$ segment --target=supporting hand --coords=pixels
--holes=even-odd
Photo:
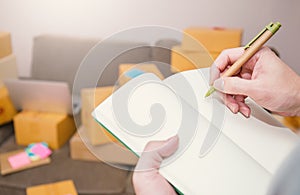
[[[160,175],[158,170],[160,166],[163,159],[173,154],[177,150],[179,141],[178,136],[175,136],[165,141],[149,142],[140,158],[135,171],[133,175],[133,181],[134,187],[136,194],[147,195],[166,195],[164,194],[171,195],[176,194],[176,193],[172,186],[168,182],[165,178]]]

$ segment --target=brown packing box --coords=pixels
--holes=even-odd
[[[239,47],[241,45],[242,35],[242,29],[224,28],[210,28],[196,27],[192,27],[184,30],[182,42],[182,49],[186,50],[187,51],[202,51],[206,48],[209,52],[215,52],[219,53],[223,50],[229,48]]]
[[[17,77],[18,79],[18,73],[17,69],[16,58],[13,54],[0,59],[0,87],[4,84],[2,83],[3,79],[12,78],[16,79]]]
[[[284,117],[283,122],[284,125],[291,129],[295,132],[298,132],[300,129],[300,117],[298,116],[295,116],[291,117]]]
[[[41,185],[29,187],[26,190],[26,194],[29,195],[77,195],[77,192],[74,184],[72,180],[64,180],[66,181],[62,181],[54,183]]]
[[[16,139],[16,143],[20,145],[27,145],[36,142],[40,142],[44,141],[44,142],[48,143],[49,147],[53,149],[57,149],[64,145],[69,139],[75,131],[75,125],[74,121],[72,117],[66,114],[54,113],[43,112],[31,111],[22,111],[15,116],[13,120],[14,122],[15,135]]]
[[[85,128],[87,132],[87,135],[92,145],[104,144],[109,142],[116,141],[114,137],[107,133],[105,129],[99,124],[94,119],[91,114],[94,109],[103,101],[109,96],[112,94],[114,88],[112,87],[100,87],[98,88],[90,88],[82,89],[81,92],[81,100],[82,104],[81,117],[82,123]]]
[[[2,58],[11,55],[9,54],[13,54],[12,53],[11,38],[10,33],[6,32],[0,32],[0,58]]]
[[[213,56],[209,53],[204,51],[202,52],[195,52],[187,51],[183,50],[180,46],[175,46],[172,48],[171,57],[171,63],[172,71],[174,72],[178,72],[182,71],[195,69],[208,67],[212,65],[213,61],[216,56],[218,56],[218,53],[214,54],[214,56]]]
[[[272,116],[276,119],[282,124],[294,132],[298,134],[300,133],[300,117],[298,116],[291,116],[287,117],[283,116],[273,113]]]
[[[82,139],[78,133],[77,131],[72,137],[70,140],[69,145],[70,143],[70,155],[73,160],[77,160],[92,161],[100,162],[100,161],[87,147],[84,143]],[[84,128],[82,125],[78,130]]]
[[[120,64],[119,67],[119,85],[123,85],[131,79],[132,79],[131,77],[127,75],[128,73],[128,71],[133,71],[131,70],[136,69],[146,73],[153,73],[161,79],[162,79],[163,81],[164,77],[155,64]]]
[[[115,143],[110,143],[94,146],[92,145],[86,135],[86,132],[85,127],[81,126],[78,130],[78,132],[74,134],[70,141],[70,155],[73,160],[78,160],[91,161],[100,162],[100,160],[106,162],[113,163],[130,165],[134,165],[136,164],[138,159],[132,152],[127,149],[123,147],[121,147]]]
[[[2,153],[0,154],[1,170],[1,175],[5,175],[17,172],[28,169],[48,164],[52,161],[51,160],[49,157],[44,159],[36,160],[38,161],[33,161],[29,164],[15,169],[11,167],[10,162],[9,164],[8,158],[19,153],[24,152],[24,150],[17,150],[15,151],[8,152],[6,153]]]
[[[1,87],[0,85],[0,125],[7,123],[13,120],[13,118],[17,113],[17,112],[12,103],[12,102],[9,97],[8,90],[3,86]]]

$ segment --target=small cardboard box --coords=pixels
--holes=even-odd
[[[100,160],[93,154],[92,153],[87,147],[84,143],[82,139],[78,133],[76,132],[72,137],[70,140],[69,145],[70,143],[70,155],[73,160],[77,160],[92,161],[100,162]],[[80,129],[85,127],[81,126]]]
[[[7,123],[13,120],[13,118],[17,113],[17,112],[15,108],[12,103],[11,98],[10,100],[9,95],[7,89],[3,86],[1,87],[0,85],[0,125]]]
[[[13,54],[12,53],[11,38],[10,33],[6,32],[0,32],[0,58],[2,58],[11,55],[9,54]]]
[[[14,56],[13,54],[6,57],[0,59],[0,87],[3,86],[2,80],[8,78],[14,78],[14,79],[18,78],[18,74],[16,60],[15,54]]]
[[[95,146],[91,145],[90,140],[87,138],[86,133],[85,127],[81,126],[73,136],[70,141],[70,155],[73,160],[93,161],[96,162],[104,161],[105,162],[121,164],[128,165],[134,165],[137,163],[138,159],[132,152],[122,146],[121,146],[116,143],[109,143]]]
[[[300,129],[300,117],[298,116],[294,116],[292,117],[284,117],[283,122],[283,124],[295,132],[298,132]]]
[[[66,181],[62,181],[54,183],[41,185],[30,187],[29,186],[26,190],[26,194],[29,195],[69,195],[77,195],[77,192],[74,184],[72,180],[64,180]]]
[[[219,53],[223,50],[229,48],[239,47],[241,45],[242,35],[242,29],[222,28],[206,28],[196,27],[192,27],[184,30],[182,42],[182,48],[187,51],[202,51],[206,48],[209,52],[215,52]]]
[[[116,140],[114,137],[107,133],[105,129],[99,124],[94,119],[91,114],[94,109],[103,101],[109,96],[112,94],[114,88],[112,87],[101,87],[97,88],[90,88],[82,89],[81,92],[81,98],[82,104],[81,117],[82,123],[86,130],[90,141],[93,145],[103,144],[111,142]]]
[[[212,57],[215,57],[219,54],[216,54],[213,56],[207,52],[195,52],[187,51],[183,50],[180,46],[174,46],[172,49],[171,57],[171,61],[172,71],[174,72],[178,72],[182,71],[195,69],[208,67],[212,65],[214,58]]]
[[[160,71],[155,64],[120,64],[119,67],[119,85],[123,85],[131,79],[141,74],[146,73],[153,73],[161,79],[162,79],[163,81],[164,77]]]
[[[66,114],[54,113],[43,112],[31,111],[22,111],[15,116],[13,120],[14,122],[15,135],[16,139],[16,143],[20,145],[27,145],[31,143],[38,142],[44,142],[48,143],[49,147],[53,149],[57,149],[64,145],[69,139],[75,131],[75,126],[74,119],[70,116]]]

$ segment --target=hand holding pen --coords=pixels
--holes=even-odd
[[[282,61],[267,47],[263,47],[248,60],[234,76],[228,77],[220,77],[228,68],[242,56],[244,52],[244,48],[237,48],[224,50],[216,60],[212,68],[211,67],[210,81],[214,88],[220,92],[221,92],[224,102],[229,109],[234,113],[241,112],[244,116],[249,117],[251,110],[245,103],[245,98],[249,96],[257,103],[263,107],[279,114],[289,116],[300,115],[300,77],[287,65]]]

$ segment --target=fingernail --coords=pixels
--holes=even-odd
[[[174,135],[176,136],[173,136],[167,139],[166,141],[169,143],[170,142],[174,142],[178,140],[179,139],[178,135]]]
[[[240,113],[244,115],[242,116],[246,116],[244,117],[249,118],[250,114],[250,109],[245,107],[241,107],[240,109]]]
[[[228,106],[232,112],[236,114],[238,112],[238,108],[239,108],[237,104],[229,104]]]
[[[241,109],[240,111],[244,117],[245,116],[247,118],[249,118],[249,112],[246,110]]]
[[[218,90],[223,91],[224,89],[224,82],[223,78],[220,78],[214,81],[214,86],[213,84],[214,88],[216,88]]]
[[[250,116],[251,111],[249,110],[247,110],[246,117],[249,118]]]

